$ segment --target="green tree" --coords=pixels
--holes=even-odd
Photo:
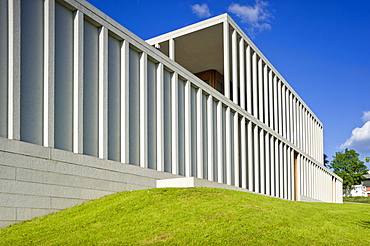
[[[334,158],[330,164],[330,168],[333,169],[333,172],[343,179],[343,189],[345,189],[345,195],[348,196],[348,192],[352,187],[354,185],[361,184],[361,182],[364,178],[363,175],[367,174],[367,168],[363,161],[359,160],[359,154],[355,150],[351,150],[345,149],[345,152],[336,152]]]

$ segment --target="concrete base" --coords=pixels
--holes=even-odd
[[[12,224],[53,213],[82,203],[91,200],[122,191],[155,188],[157,179],[177,178],[181,176],[155,170],[94,157],[46,147],[38,145],[0,137],[0,229]]]
[[[193,177],[183,177],[181,178],[177,178],[158,180],[156,182],[156,188],[179,187],[177,188],[196,187],[200,187],[217,188],[233,190],[245,192],[250,192],[249,190],[238,187],[206,180]]]
[[[319,202],[323,203],[325,201],[322,201],[308,197],[304,196],[301,195],[300,197],[300,201],[307,202]]]

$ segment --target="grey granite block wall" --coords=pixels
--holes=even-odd
[[[0,228],[6,227],[12,224],[53,213],[82,203],[90,200],[100,198],[107,195],[128,190],[134,190],[152,188],[156,188],[156,179],[176,178],[180,176],[113,161],[100,159],[99,158],[46,147],[38,145],[0,137]]]

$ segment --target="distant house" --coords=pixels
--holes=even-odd
[[[370,174],[364,175],[365,179],[363,180],[363,184],[366,188],[366,196],[370,196]],[[370,173],[370,170],[369,171]]]
[[[368,196],[368,192],[367,190],[368,188],[363,184],[359,184],[361,185],[352,185],[353,189],[349,191],[349,196],[356,197],[364,197]]]

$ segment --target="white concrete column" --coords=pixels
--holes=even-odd
[[[328,182],[326,181],[328,181],[327,174],[324,170],[320,168],[322,177],[322,181],[324,185],[323,187],[330,187]],[[322,193],[323,191],[323,200],[328,202],[328,195],[329,189],[327,188],[321,191]]]
[[[308,185],[307,183],[308,187],[308,196],[313,198],[312,185],[313,181],[312,168],[311,163],[306,158],[308,177]]]
[[[226,108],[225,127],[226,132],[225,136],[226,140],[225,138],[226,160],[226,184],[231,185],[232,174],[231,170],[233,169],[231,168],[232,162],[232,151],[231,132],[231,118],[230,120],[231,115],[230,108],[228,107]]]
[[[224,92],[226,97],[230,99],[230,55],[229,28],[229,23],[226,21],[224,21],[223,24],[223,47],[224,67]]]
[[[214,120],[213,99],[212,95],[209,95],[207,99],[207,132],[208,130],[207,135],[208,145],[207,149],[208,153],[207,156],[208,166],[207,171],[208,169],[208,180],[213,181],[214,181],[214,131],[213,126],[214,126],[213,122]]]
[[[316,135],[314,146],[316,147],[315,150],[316,154],[316,158],[320,164],[324,164],[323,161],[323,156],[324,155],[320,156],[320,141],[319,128],[319,124],[316,120],[315,122],[315,137]]]
[[[306,110],[302,105],[302,124],[303,138],[302,136],[303,144],[303,151],[307,153],[307,123],[306,114]]]
[[[297,98],[297,146],[301,149],[302,149],[301,140],[302,129],[301,128],[301,109],[300,104],[301,104],[299,100]]]
[[[299,137],[299,147],[302,151],[303,149],[303,116],[302,118],[303,112],[301,111],[303,111],[301,102],[299,102],[298,109],[299,113],[298,117],[299,123],[299,131],[298,129]]]
[[[294,193],[292,194],[295,194],[296,201],[301,201],[301,193],[302,195],[301,189],[302,185],[301,184],[302,181],[301,176],[301,167],[302,165],[300,155],[297,155],[296,163],[295,168],[297,168],[293,171],[295,171],[294,178],[295,176],[294,189]],[[293,149],[293,153],[294,155],[294,151]],[[296,192],[298,193],[295,193]]]
[[[309,177],[309,197],[314,198],[313,187],[314,178],[312,166],[311,162],[309,160],[305,160],[307,161]]]
[[[264,84],[263,89],[264,87],[263,95],[264,93],[263,97],[264,101],[263,105],[264,117],[264,123],[269,126],[270,126],[269,121],[269,92],[268,85],[269,87],[268,78],[268,67],[266,63],[263,68],[263,72],[264,78],[263,80]]]
[[[244,109],[246,110],[246,97],[245,99],[246,91],[246,79],[245,75],[246,69],[245,64],[245,55],[244,40],[242,37],[239,41],[239,67],[240,85],[240,106]]]
[[[203,164],[204,166],[203,159],[203,151],[204,153],[203,144],[203,97],[203,92],[201,88],[198,88],[196,98],[197,96],[197,156],[197,176],[198,178],[202,178],[204,177],[203,170]]]
[[[175,61],[175,42],[173,38],[170,38],[169,41],[169,57],[170,59]]]
[[[275,170],[276,163],[275,162],[275,147],[274,143],[275,141],[273,136],[271,135],[269,140],[270,144],[270,181],[270,195],[272,196],[276,196],[275,189],[276,189]]]
[[[269,100],[268,98],[269,103],[268,107],[269,115],[269,122],[268,124],[271,129],[274,129],[274,103],[273,96],[274,92],[273,85],[273,74],[272,70],[270,70],[268,76],[268,90]]]
[[[11,1],[8,1],[8,39],[9,37],[8,44],[8,138],[18,140],[20,139],[20,75],[21,53],[21,11],[20,0],[15,0]]]
[[[224,160],[223,157],[224,153],[223,146],[224,139],[223,138],[223,131],[222,114],[223,108],[222,103],[220,100],[217,105],[217,153],[217,182],[222,183],[224,182],[223,176],[223,172],[226,170],[223,170],[223,164]]]
[[[252,123],[253,122],[249,121],[247,123],[247,153],[248,177],[248,190],[253,191],[254,189],[254,181],[253,183],[254,178],[254,174],[253,169],[254,165],[253,150],[253,138]]]
[[[74,63],[73,86],[73,153],[83,153],[83,45],[84,19],[83,14],[80,10],[76,10],[74,18]]]
[[[309,167],[310,171],[310,197],[315,199],[316,198],[314,190],[315,176],[313,166],[310,160],[307,160],[308,162]]]
[[[233,101],[236,105],[237,104],[239,103],[238,94],[238,58],[238,53],[237,38],[237,34],[236,30],[233,30],[232,33],[232,74],[233,92]]]
[[[192,173],[192,131],[191,126],[192,122],[191,111],[191,83],[190,81],[186,81],[185,88],[185,175],[186,177],[190,177]]]
[[[311,116],[309,112],[307,110],[307,116],[306,120],[307,124],[307,153],[312,157],[311,145],[311,141],[313,136],[312,137],[311,124]]]
[[[258,95],[257,91],[258,85],[257,76],[257,56],[255,52],[252,57],[252,76],[253,84],[252,88],[253,92],[252,91],[253,109],[253,117],[254,115],[257,119],[258,117]]]
[[[276,137],[274,140],[274,144],[275,168],[275,196],[277,197],[281,197],[281,191],[280,193],[281,187],[281,174],[280,176],[281,170],[280,171],[281,164],[280,157],[281,155],[280,150],[279,141]]]
[[[303,108],[302,103],[300,103],[299,108],[300,113],[299,117],[300,123],[300,147],[303,151],[304,149],[304,130],[303,125],[304,127],[303,118]]]
[[[147,69],[148,57],[144,51],[140,56],[140,87],[139,85],[140,91],[140,166],[146,168],[148,167],[148,104],[147,100],[148,96],[148,80],[147,82],[148,74],[147,76],[148,67]]]
[[[292,187],[293,185],[292,180],[292,176],[291,176],[293,172],[292,171],[293,167],[292,162],[293,157],[292,156],[292,152],[290,147],[288,145],[287,150],[287,199],[289,200],[293,200],[292,197]]]
[[[295,96],[293,95],[292,111],[293,127],[293,137],[292,135],[293,139],[293,144],[297,146],[297,117],[298,119],[297,114],[297,102]]]
[[[266,182],[265,193],[267,195],[271,195],[270,185],[271,181],[271,174],[270,149],[270,139],[269,132],[268,134],[266,131],[264,143],[265,141],[265,148],[264,146],[265,152],[265,184]]]
[[[263,63],[261,58],[258,58],[258,118],[260,121],[265,122],[264,119],[264,105],[263,96],[264,98],[263,91]]]
[[[285,138],[287,138],[286,129],[287,118],[286,117],[286,87],[283,83],[282,85],[281,99],[282,101],[282,130],[281,135]]]
[[[273,129],[277,132],[279,132],[279,119],[278,102],[278,86],[277,77],[278,76],[274,75],[273,82],[273,89],[274,101],[273,105],[274,117],[274,127]]]
[[[317,139],[316,124],[316,120],[314,116],[312,116],[311,129],[313,137],[312,136],[311,143],[311,147],[314,159],[318,161],[317,162],[321,163],[321,161],[319,161],[317,153]]]
[[[280,192],[279,190],[280,195],[279,196],[280,198],[284,198],[285,197],[284,194],[284,161],[283,144],[283,143],[279,141],[279,175],[279,184]]]
[[[288,164],[287,147],[284,143],[283,146],[283,176],[284,194],[284,198],[287,199],[288,199],[288,173],[287,175]]]
[[[320,141],[319,128],[319,124],[316,120],[315,123],[316,123],[315,126],[315,133],[316,139],[315,137],[315,142],[314,146],[316,147],[316,159],[317,159],[319,163],[323,164],[323,156],[320,156]]]
[[[283,118],[282,107],[282,86],[283,86],[281,81],[279,79],[277,87],[278,97],[278,133],[283,136],[283,127],[282,122]]]
[[[14,17],[10,15],[13,14],[9,10],[9,6],[8,1],[1,1],[0,4],[0,58],[1,56],[0,63],[0,137],[8,138],[8,108],[9,102],[8,98],[9,90],[9,82],[10,80],[8,75],[9,71],[9,35],[9,19]]]
[[[319,135],[320,135],[319,139],[320,143],[320,158],[323,158],[324,152],[324,148],[323,144],[324,146],[323,133],[323,128],[321,125],[320,127],[319,131],[320,129]]]
[[[239,172],[240,174],[239,165],[239,116],[237,112],[236,111],[233,117],[233,125],[234,123],[233,132],[233,136],[234,144],[233,142],[234,152],[234,175],[234,184],[236,187],[240,187]]]
[[[129,163],[129,140],[128,142],[129,136],[129,42],[125,39],[121,44],[121,89],[120,93],[121,99],[121,114],[120,118],[121,128],[121,134],[120,138],[121,144],[121,163]]]
[[[259,134],[259,145],[260,163],[259,167],[260,171],[260,193],[262,194],[266,194],[265,186],[266,180],[266,172],[265,174],[266,169],[265,164],[266,164],[265,153],[265,133],[263,129],[260,129]]]
[[[246,52],[246,92],[247,96],[246,101],[246,108],[249,113],[252,114],[252,82],[251,63],[252,63],[251,56],[251,50],[249,45],[247,45]]]
[[[316,184],[318,184],[318,171],[315,165],[310,160],[310,164],[312,168],[313,176],[313,181],[312,186],[313,196],[315,199],[319,199],[319,195],[316,189]]]
[[[323,183],[322,175],[322,171],[320,167],[316,166],[316,164],[313,164],[316,176],[316,182],[314,184],[315,193],[317,194],[317,199],[322,200],[323,200],[323,191],[318,189],[318,186],[323,187],[325,187]]]
[[[240,127],[241,127],[240,132],[241,133],[240,136],[241,137],[240,144],[241,164],[241,187],[245,189],[247,189],[247,171],[248,173],[247,166],[247,144],[246,121],[244,117],[242,117]]]
[[[309,186],[308,177],[308,169],[306,161],[304,157],[302,156],[301,155],[302,170],[301,174],[301,178],[302,182],[301,181],[303,193],[304,196],[308,197],[308,190]]]
[[[43,145],[46,147],[54,147],[54,68],[55,30],[55,0],[44,1],[44,85],[43,114]]]
[[[325,193],[325,189],[323,189],[319,190],[318,187],[326,187],[324,183],[324,181],[322,169],[315,164],[315,166],[314,166],[316,170],[317,176],[316,182],[314,186],[315,186],[316,192],[321,201],[322,200],[326,199],[324,197]]]
[[[286,86],[285,98],[286,100],[285,104],[286,112],[286,125],[285,123],[286,129],[286,139],[290,140],[290,113],[289,96],[289,90]]]
[[[302,155],[299,154],[298,158],[299,162],[300,170],[299,174],[300,180],[300,194],[304,196],[306,196],[306,191],[305,193],[306,186],[305,177],[307,177],[303,174],[305,174],[305,164]]]
[[[299,148],[300,135],[299,120],[299,101],[296,97],[295,101],[295,105],[294,109],[295,113],[295,126],[296,124],[295,129],[295,136],[296,142],[295,140],[295,145]]]
[[[98,91],[99,95],[98,110],[98,123],[99,121],[98,128],[98,154],[99,158],[106,159],[108,158],[108,31],[106,27],[102,26],[99,32],[99,82],[98,87],[99,87]]]
[[[322,164],[321,158],[319,158],[318,149],[319,151],[318,130],[318,123],[314,117],[313,124],[313,128],[314,136],[312,146],[313,144],[313,146],[315,161],[316,159],[318,163]]]
[[[178,123],[179,119],[178,106],[179,101],[178,97],[178,83],[179,85],[178,75],[175,71],[173,74],[172,72],[171,85],[171,137],[172,141],[171,158],[171,168],[172,174],[177,174],[179,173],[178,166],[179,159],[178,155],[179,143],[178,134],[179,136],[178,129]]]
[[[309,153],[309,149],[308,144],[309,144],[308,139],[309,138],[308,131],[308,113],[305,107],[304,114],[304,122],[305,138],[304,136],[305,144],[305,152],[308,153]]]
[[[254,128],[254,142],[254,158],[253,162],[254,168],[254,191],[258,193],[260,192],[260,177],[259,179],[260,173],[260,166],[259,168],[260,163],[259,154],[260,156],[259,141],[259,131],[260,131],[257,125],[255,125]]]
[[[164,67],[162,63],[157,64],[157,76],[156,80],[157,84],[156,83],[157,103],[156,107],[157,111],[157,125],[156,123],[157,128],[156,132],[157,138],[157,171],[164,171],[164,93],[163,95],[164,87]],[[186,128],[186,123],[185,126]]]
[[[327,189],[318,189],[318,185],[320,185],[320,184],[316,185],[315,185],[317,189],[317,190],[321,195],[321,200],[326,201],[326,193],[328,189],[327,188],[328,186],[327,186],[325,174],[322,168],[319,167],[318,169],[319,171],[321,182],[320,182],[321,184],[322,186],[319,187],[327,187],[325,188]]]
[[[289,129],[288,127],[289,134],[289,138],[290,142],[293,142],[294,140],[294,136],[293,138],[294,132],[294,126],[293,122],[294,124],[293,111],[293,96],[291,92],[289,92]]]

